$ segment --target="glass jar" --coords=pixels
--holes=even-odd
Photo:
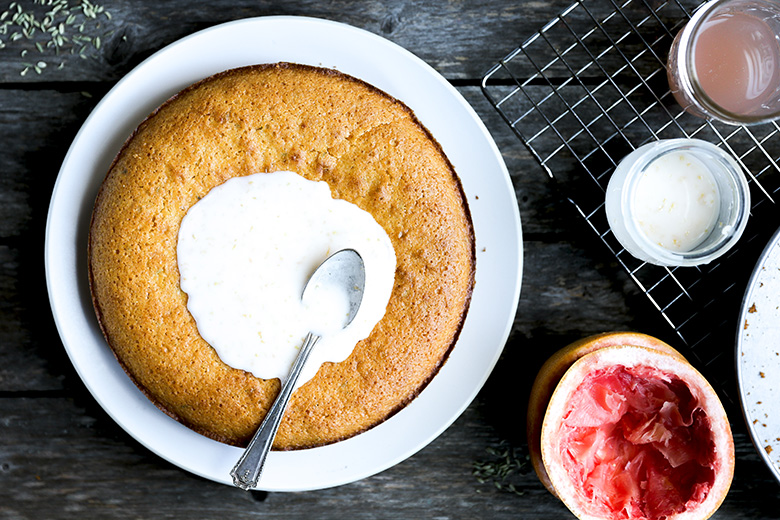
[[[669,139],[646,144],[632,152],[621,161],[609,182],[606,194],[605,209],[612,232],[624,248],[633,256],[648,263],[665,266],[694,266],[708,263],[724,254],[738,241],[746,226],[750,211],[750,190],[741,168],[733,157],[712,143],[696,139]]]
[[[712,118],[730,124],[754,124],[767,122],[780,118],[780,3],[776,0],[710,0],[701,6],[675,38],[670,51],[667,67],[669,86],[678,103],[688,112],[701,117]]]

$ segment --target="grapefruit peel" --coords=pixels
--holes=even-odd
[[[630,519],[666,520],[707,519],[720,506],[730,487],[734,468],[734,446],[728,419],[716,393],[703,376],[669,345],[649,336],[632,333],[610,333],[583,339],[556,353],[543,368],[535,383],[529,408],[529,446],[534,467],[543,483],[581,520]]]

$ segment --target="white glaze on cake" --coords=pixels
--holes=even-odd
[[[245,370],[262,379],[285,378],[307,332],[312,329],[325,335],[312,353],[299,381],[300,385],[313,377],[322,363],[344,361],[358,342],[367,337],[384,314],[393,287],[396,258],[390,239],[369,213],[348,202],[332,198],[327,183],[310,181],[292,172],[274,172],[233,178],[213,189],[189,210],[182,222],[178,237],[177,254],[182,290],[188,294],[188,309],[195,319],[201,336],[215,349],[222,361],[234,368]],[[301,303],[301,295],[306,282],[317,266],[331,254],[345,247],[357,250],[364,259],[366,270],[366,286],[361,307],[355,319],[347,328],[331,327]],[[334,317],[344,313],[335,309]]]

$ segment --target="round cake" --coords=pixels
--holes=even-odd
[[[108,344],[131,379],[161,410],[199,433],[228,444],[246,446],[281,388],[279,379],[263,379],[225,364],[201,335],[187,307],[187,294],[181,290],[176,248],[179,228],[187,211],[213,188],[234,177],[290,170],[311,181],[326,181],[334,198],[345,200],[370,213],[391,239],[396,258],[395,280],[384,317],[343,363],[324,363],[314,377],[294,392],[273,446],[277,449],[299,449],[332,443],[356,435],[382,422],[414,399],[441,367],[455,344],[467,312],[474,280],[475,260],[473,230],[461,184],[438,143],[404,104],[367,83],[334,70],[281,62],[230,70],[205,79],[174,96],[141,123],[115,159],[99,191],[91,220],[88,257],[89,276],[96,315]]]

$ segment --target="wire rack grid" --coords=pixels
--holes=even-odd
[[[733,372],[733,342],[744,288],[760,251],[780,223],[776,202],[780,188],[780,169],[777,154],[780,150],[780,127],[775,123],[747,127],[724,125],[689,115],[675,102],[667,83],[665,62],[674,37],[698,5],[680,0],[659,1],[645,0],[578,0],[486,72],[481,85],[484,94],[584,219],[687,347],[687,352],[706,372],[708,367],[721,378]],[[700,267],[669,268],[643,263],[624,250],[611,233],[604,208],[605,188],[618,162],[635,148],[653,140],[690,136],[716,143],[733,155],[747,172],[752,201],[750,224],[737,247],[716,262]],[[733,402],[732,384],[721,384],[721,391]]]

